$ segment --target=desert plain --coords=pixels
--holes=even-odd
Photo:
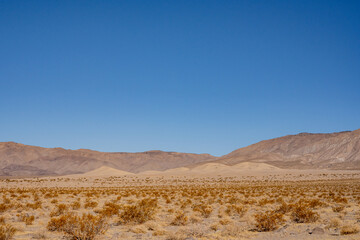
[[[236,166],[231,166],[215,163],[209,163],[193,169],[177,168],[164,171],[147,171],[135,174],[104,166],[86,173],[52,177],[6,178],[0,179],[0,239],[162,239],[166,240],[195,239],[360,239],[360,170],[294,170],[277,168],[267,164],[251,163],[242,163]]]

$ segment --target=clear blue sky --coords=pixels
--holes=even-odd
[[[264,139],[302,132],[333,132],[360,128],[360,1],[268,1],[88,1],[0,1],[0,141],[13,141],[46,147],[87,148],[103,151],[142,151],[154,149],[222,155],[236,149]]]

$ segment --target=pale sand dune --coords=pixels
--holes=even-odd
[[[183,167],[179,167],[181,168],[176,168],[170,169],[163,171],[166,173],[175,173],[184,172],[188,172],[189,170],[189,168]]]
[[[69,175],[72,176],[90,177],[93,176],[120,176],[129,175],[133,175],[133,173],[128,172],[116,169],[107,166],[103,166],[101,167],[83,174]]]
[[[231,166],[231,169],[242,170],[254,170],[259,171],[276,170],[281,170],[281,168],[276,167],[272,165],[264,163],[263,163],[245,162],[244,162]]]
[[[229,166],[224,164],[216,163],[208,163],[197,166],[190,171],[197,172],[220,171],[228,170],[229,168]]]
[[[252,172],[271,171],[275,171],[282,170],[279,168],[268,164],[262,163],[243,162],[232,166],[224,165],[226,164],[214,163],[209,163],[198,166],[190,170],[192,172],[200,174],[215,174],[219,175],[226,174],[233,174],[240,173],[245,171],[250,173]]]
[[[163,171],[149,171],[141,172],[140,175],[230,175],[234,175],[247,173],[251,174],[261,172],[278,172],[283,170],[279,168],[268,164],[262,163],[243,162],[232,166],[227,165],[219,163],[208,163],[197,166],[191,169],[185,167],[170,169]]]
[[[150,170],[148,171],[144,171],[137,174],[138,175],[160,175],[164,173],[165,172],[159,171],[154,171],[156,170],[152,171]]]

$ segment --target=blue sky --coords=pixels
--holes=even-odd
[[[329,132],[359,129],[360,122],[360,1],[354,1],[176,1],[0,1],[0,141],[12,141],[45,147],[88,148],[103,151],[122,151],[135,152],[155,149],[221,155],[264,139],[302,132]]]

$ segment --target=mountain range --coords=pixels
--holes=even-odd
[[[108,153],[84,149],[74,150],[69,150],[61,148],[45,148],[10,142],[0,142],[0,176],[27,176],[60,175],[83,173],[105,166],[128,172],[137,173],[145,171],[163,171],[169,169],[182,167],[195,168],[200,165],[211,163],[219,163],[232,166],[244,162],[265,163],[279,168],[296,169],[333,169],[360,170],[360,129],[357,130],[333,133],[303,133],[265,140],[243,148],[238,149],[224,156],[216,157],[209,154],[201,154],[155,151],[149,151],[136,153],[116,152]]]

